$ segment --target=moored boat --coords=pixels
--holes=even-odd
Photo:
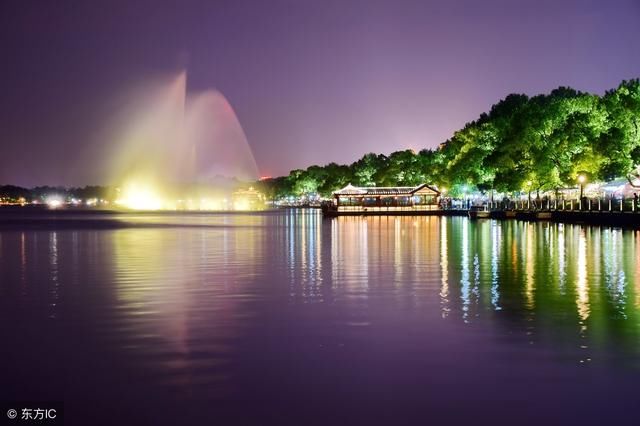
[[[477,219],[490,218],[492,213],[483,206],[471,206],[471,207],[468,211],[468,217],[471,219]]]

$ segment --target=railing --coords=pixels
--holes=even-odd
[[[402,206],[350,206],[342,205],[338,206],[337,211],[340,212],[383,212],[406,211],[424,211],[439,210],[439,206],[435,204],[430,205],[424,205]]]
[[[484,210],[500,211],[550,212],[555,211],[562,212],[623,213],[640,213],[640,205],[638,200],[630,199],[597,199],[583,198],[585,199],[557,200],[553,199],[539,200],[496,201],[487,203],[482,206]],[[446,210],[457,210],[461,208],[449,206],[443,206],[435,204],[397,206],[399,205],[379,206],[345,205],[337,206],[333,205],[326,205],[326,209],[341,212],[399,212]],[[463,207],[463,210],[472,209],[471,205]]]
[[[486,203],[490,210],[542,211],[556,211],[579,212],[613,212],[640,213],[640,207],[637,199],[599,199],[583,198],[585,199],[557,200],[521,200],[505,202],[501,201]]]

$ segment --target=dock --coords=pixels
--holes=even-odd
[[[344,216],[359,216],[363,217],[376,216],[464,216],[474,220],[513,220],[536,221],[545,221],[563,223],[580,223],[619,227],[640,227],[640,210],[613,210],[609,211],[597,210],[566,210],[558,209],[554,210],[504,209],[498,209],[475,211],[468,209],[422,209],[400,208],[385,210],[380,209],[370,210],[363,209],[359,210],[331,209],[323,206],[323,217],[332,218]]]

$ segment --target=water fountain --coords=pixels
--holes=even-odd
[[[124,126],[125,131],[117,138],[118,142],[114,146],[111,181],[116,182],[118,187],[118,203],[126,208],[151,210],[164,209],[224,209],[226,197],[220,182],[233,178],[243,181],[255,181],[258,176],[257,166],[244,132],[231,105],[219,91],[211,90],[189,94],[186,89],[186,73],[182,72],[167,82],[163,82],[148,90],[142,101],[138,101]]]

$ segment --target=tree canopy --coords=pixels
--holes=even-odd
[[[605,180],[637,174],[640,163],[640,79],[625,81],[602,96],[580,92],[568,87],[561,87],[547,94],[530,97],[523,94],[511,94],[456,132],[436,149],[424,149],[417,153],[411,150],[397,151],[388,155],[368,153],[350,165],[329,164],[324,166],[313,165],[305,170],[294,170],[287,176],[263,181],[258,184],[271,198],[290,195],[299,196],[315,193],[326,196],[350,183],[357,186],[406,186],[428,183],[448,188],[453,196],[472,186],[483,192],[495,190],[503,192],[551,190],[576,185],[577,176],[586,175],[590,181]]]

